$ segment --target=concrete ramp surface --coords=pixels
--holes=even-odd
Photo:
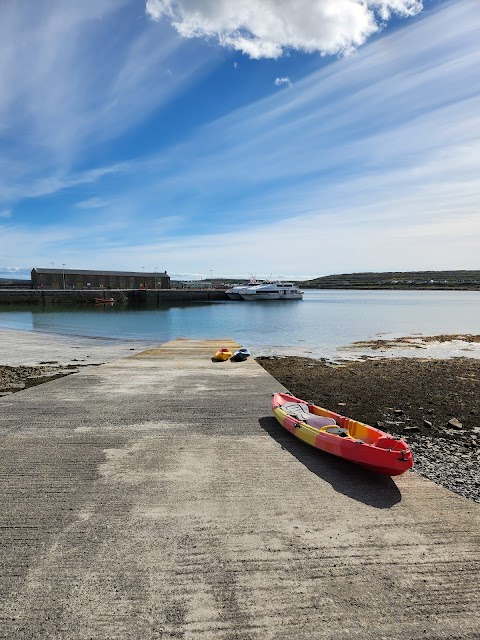
[[[203,341],[178,340],[130,357],[0,399],[1,470],[0,555],[0,637],[15,640],[30,638],[63,640],[112,639],[326,639],[476,639],[480,638],[479,506],[411,473],[392,479],[375,475],[304,445],[285,432],[270,414],[271,394],[283,388],[251,358],[244,363],[210,361],[217,347],[238,347],[232,340]]]

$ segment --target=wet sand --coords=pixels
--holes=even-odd
[[[159,345],[157,341],[142,341],[118,339],[92,338],[82,336],[53,334],[29,331],[10,330],[0,328],[0,365],[15,366],[32,366],[45,363],[61,365],[78,364],[99,364],[112,361],[130,355],[136,351]]]
[[[55,334],[0,329],[0,397],[46,382],[61,376],[75,373],[85,367],[95,366],[120,359],[153,346],[158,346],[157,342],[134,341],[59,335]]]

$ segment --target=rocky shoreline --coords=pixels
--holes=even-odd
[[[257,357],[258,362],[294,395],[379,428],[407,441],[413,453],[415,465],[414,471],[459,494],[480,503],[480,360],[470,358],[434,359],[400,358],[371,359],[342,363],[298,357]]]
[[[80,366],[99,366],[94,364],[84,365],[75,365],[73,364],[59,365],[59,363],[49,363],[45,362],[37,366],[4,366],[0,365],[0,398],[25,389],[34,386],[74,373],[78,372]]]

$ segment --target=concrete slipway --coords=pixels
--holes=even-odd
[[[409,472],[395,480],[379,477],[307,447],[282,430],[270,414],[271,393],[282,387],[254,361],[214,363],[209,359],[217,347],[233,345],[227,340],[201,342],[178,340],[155,349],[0,399],[1,466],[0,637],[14,640],[27,638],[64,640],[161,638],[282,639],[480,638],[479,506]]]

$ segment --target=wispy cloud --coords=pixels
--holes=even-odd
[[[150,23],[146,18],[139,20],[130,0],[85,0],[72,6],[59,2],[19,0],[0,4],[0,133],[2,137],[0,156],[0,200],[11,201],[27,190],[32,196],[53,192],[71,184],[70,173],[82,174],[88,180],[96,178],[95,174],[84,168],[93,147],[123,135],[184,89],[193,77],[197,83],[203,69],[206,73],[211,52],[206,49],[190,56],[188,43],[179,39],[171,29]]]
[[[23,279],[22,278],[29,279],[31,271],[31,267],[25,266],[0,265],[0,277],[7,278]]]
[[[11,217],[12,213],[10,209],[2,209],[4,210],[0,210],[0,218],[6,219]]]
[[[56,169],[39,176],[34,168],[25,165],[25,172],[21,170],[17,171],[14,167],[10,165],[10,180],[0,177],[0,199],[6,202],[45,196],[76,187],[97,182],[107,177],[126,173],[132,169],[133,163],[117,163],[107,166],[99,167],[78,172]],[[36,175],[32,176],[33,171]]]
[[[289,77],[277,77],[274,82],[275,86],[280,86],[285,85],[291,87],[292,85],[292,83]]]
[[[146,12],[154,21],[169,20],[180,35],[186,38],[200,37],[209,39],[213,37],[222,45],[240,51],[252,58],[278,58],[290,49],[326,54],[345,53],[361,45],[380,28],[380,22],[389,20],[393,13],[407,18],[421,12],[423,4],[421,0],[320,0],[298,0],[294,3],[265,0],[261,3],[256,0],[217,0],[213,3],[202,0],[146,0]]]
[[[93,197],[86,200],[81,201],[76,204],[76,207],[80,209],[96,209],[106,207],[109,203],[105,200],[97,197]]]

